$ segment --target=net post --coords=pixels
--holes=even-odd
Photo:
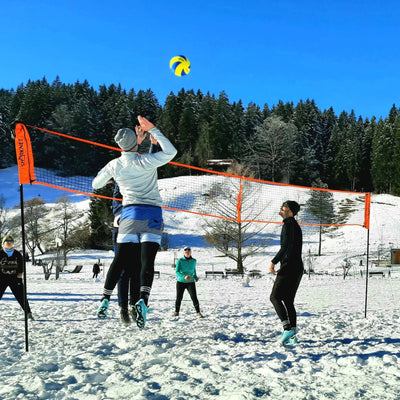
[[[371,197],[371,193],[366,193],[365,198],[365,207],[364,226],[367,230],[367,249],[366,270],[366,275],[365,296],[365,303],[364,316],[366,319],[367,315],[368,290],[369,268],[369,247],[370,225],[370,211]]]
[[[21,224],[22,247],[23,267],[23,283],[24,281],[23,290],[24,304],[25,326],[25,351],[29,353],[29,339],[28,318],[27,283],[26,260],[25,230],[24,209],[24,205],[23,184],[27,183],[31,183],[35,180],[34,167],[33,154],[30,137],[27,129],[25,125],[19,122],[14,125],[12,138],[14,137],[19,176],[20,192],[20,202]]]
[[[365,295],[365,303],[364,316],[366,319],[367,315],[367,311],[368,293],[368,287],[369,269],[369,242],[370,230],[368,227],[367,232],[367,251],[366,270],[366,276]]]
[[[239,191],[238,195],[236,208],[237,210],[237,222],[240,223],[241,223],[241,215],[242,199],[243,181],[243,177],[241,177],[240,180],[239,187]]]
[[[20,184],[20,201],[21,223],[22,249],[23,263],[23,274],[24,280],[23,278],[24,283],[23,288],[24,306],[25,324],[25,351],[29,353],[29,341],[28,318],[28,314],[27,309],[28,311],[27,290],[27,281],[26,260],[26,256],[25,233],[24,209],[24,207],[23,184]]]

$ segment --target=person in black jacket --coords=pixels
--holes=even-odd
[[[282,205],[279,213],[283,219],[283,225],[281,233],[281,246],[279,251],[271,261],[269,269],[272,274],[275,274],[275,266],[280,261],[280,268],[278,272],[271,292],[270,299],[281,322],[284,330],[281,339],[282,344],[289,342],[297,343],[295,336],[297,332],[297,314],[294,305],[295,296],[304,272],[303,264],[301,256],[302,252],[302,232],[300,226],[294,217],[300,209],[299,203],[293,201],[286,201]]]
[[[100,272],[100,267],[99,262],[96,262],[93,266],[92,270],[93,274],[92,280],[93,279],[97,279],[98,275]]]
[[[22,254],[13,248],[14,244],[14,239],[10,236],[5,236],[2,241],[2,248],[0,251],[0,300],[8,286],[9,287],[22,308],[24,310],[24,291],[22,278],[23,268],[23,259]],[[28,302],[26,299],[27,313],[27,317],[33,320],[32,313]]]

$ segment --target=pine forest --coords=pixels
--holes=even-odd
[[[313,100],[300,101],[296,104],[279,102],[273,106],[230,102],[227,92],[222,92],[217,95],[181,89],[178,93],[170,93],[162,106],[151,90],[123,89],[120,85],[100,86],[97,91],[87,81],[64,85],[58,78],[51,84],[45,78],[37,81],[29,81],[12,90],[0,89],[0,169],[16,164],[14,144],[9,133],[13,120],[112,146],[116,146],[113,140],[116,131],[122,127],[134,127],[137,123],[137,116],[142,115],[148,118],[171,140],[178,150],[175,162],[207,168],[209,160],[222,159],[232,159],[252,170],[254,177],[265,180],[312,187],[317,181],[331,189],[385,193],[400,195],[400,109],[393,105],[387,117],[366,119],[344,111],[337,114],[332,108],[321,111]],[[88,176],[93,175],[116,154],[110,151],[99,152],[99,156],[88,159],[84,153],[62,143],[46,141],[46,136],[42,136],[39,144],[42,151],[35,155],[35,166],[56,170],[65,176],[86,172]],[[174,166],[168,166],[159,170],[159,177],[171,177],[178,173]]]

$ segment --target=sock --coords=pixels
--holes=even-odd
[[[286,332],[287,331],[291,330],[291,325],[289,321],[287,320],[283,321],[282,322],[283,328]]]
[[[149,293],[145,292],[141,292],[141,300],[142,298],[145,304],[147,308],[148,305]]]
[[[151,289],[151,287],[147,286],[141,286],[140,291],[140,298],[143,299],[144,302],[147,308],[148,305],[148,301]]]

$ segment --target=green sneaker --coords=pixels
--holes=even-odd
[[[108,299],[104,299],[99,307],[97,311],[97,317],[103,319],[107,317],[109,302],[109,300]]]

